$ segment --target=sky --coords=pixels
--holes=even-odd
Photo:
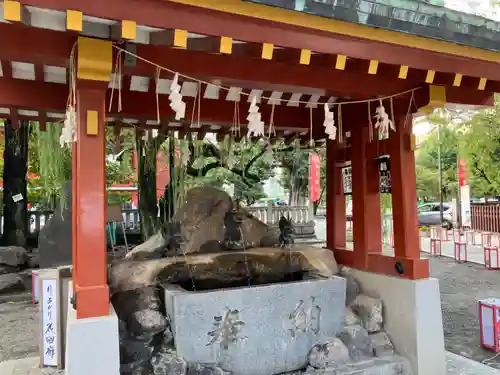
[[[416,136],[420,136],[424,135],[428,133],[432,130],[433,126],[432,124],[427,121],[420,121],[422,122],[414,123],[413,128],[413,132]]]
[[[500,20],[500,6],[493,6],[493,0],[445,0],[445,6],[452,9],[468,13],[477,14],[491,19]]]

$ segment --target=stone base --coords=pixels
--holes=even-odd
[[[344,367],[340,368],[336,367],[320,369],[307,370],[304,375],[412,375],[411,365],[407,359],[397,356],[382,358],[375,358],[372,360],[368,360],[356,363],[348,364]]]
[[[418,280],[410,280],[353,270],[353,275],[360,284],[364,293],[382,299],[384,306],[384,329],[390,337],[398,353],[409,359],[414,375],[446,375],[446,363],[439,286],[438,280],[433,278]]]
[[[171,321],[171,327],[176,347],[177,355],[189,363],[216,363],[219,367],[233,375],[265,375],[282,373],[305,367],[308,362],[308,353],[313,346],[335,336],[343,328],[345,305],[345,279],[337,277],[326,279],[310,280],[204,291],[191,292],[174,285],[165,285],[165,299],[166,311]]]
[[[65,375],[120,375],[120,369],[119,338],[118,323],[118,319],[111,304],[109,316],[95,318],[81,319],[77,320],[76,315],[76,311],[70,305],[68,309],[67,318],[66,334]],[[69,286],[68,296],[72,295],[72,288]]]

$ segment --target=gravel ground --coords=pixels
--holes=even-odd
[[[18,359],[38,355],[39,328],[38,321],[38,308],[29,302],[15,302],[11,303],[0,303],[0,362],[13,359]]]
[[[480,335],[478,313],[478,300],[490,297],[500,297],[500,271],[487,271],[482,265],[470,263],[466,264],[457,264],[449,258],[430,258],[431,276],[440,279],[440,285],[444,332],[446,349],[454,353],[486,364],[500,370],[500,355],[492,360],[488,360],[495,356],[495,353],[480,347]]]
[[[484,298],[493,297],[500,297],[500,271],[487,271],[481,265],[473,264],[457,264],[447,258],[430,258],[431,275],[439,279],[440,284],[446,349],[456,354],[470,358],[479,362],[486,361],[485,363],[500,370],[500,355],[495,359],[488,361],[496,353],[480,348],[479,326],[477,301]],[[38,308],[29,302],[15,302],[11,303],[0,303],[0,362],[15,359],[38,355],[38,339],[39,335],[38,316]]]

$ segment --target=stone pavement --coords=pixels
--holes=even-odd
[[[64,375],[64,370],[45,369],[41,369],[38,367],[39,359],[38,357],[29,357],[24,359],[2,362],[0,364],[0,375]],[[447,353],[447,372],[454,375],[500,375],[500,371],[458,355],[448,352]]]

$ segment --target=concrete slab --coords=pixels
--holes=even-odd
[[[461,356],[455,354],[447,351],[447,372],[454,375],[500,375],[500,370],[493,369],[493,368],[480,363]]]
[[[500,370],[497,370],[485,365],[455,354],[448,352],[446,353],[447,373],[455,375],[500,375]],[[0,375],[14,375],[14,368],[16,371],[16,375],[63,375],[64,371],[62,370],[48,369],[41,369],[38,367],[39,359],[38,357],[29,357],[24,359],[2,362],[0,362]]]
[[[384,358],[376,358],[359,362],[354,364],[348,364],[343,367],[336,367],[321,369],[310,370],[306,371],[305,375],[412,375],[411,366],[408,360],[402,357],[396,356],[392,356]]]
[[[306,365],[309,351],[316,344],[333,336],[343,328],[345,305],[345,278],[333,277],[329,279],[300,281],[294,282],[195,292],[190,292],[173,285],[166,285],[165,301],[167,313],[171,318],[177,353],[188,362],[219,363],[221,367],[235,375],[267,375],[291,371]]]

